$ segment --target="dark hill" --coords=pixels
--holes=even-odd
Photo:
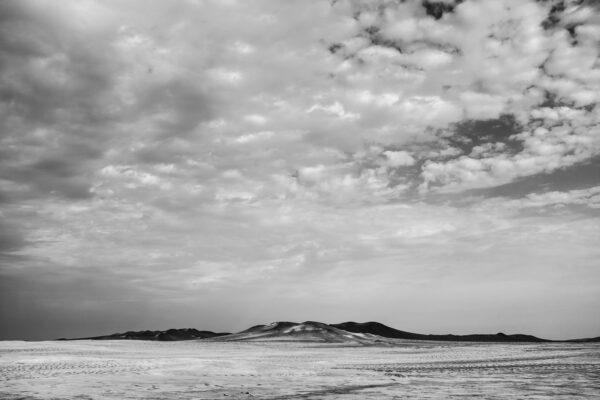
[[[394,329],[383,324],[376,322],[357,323],[355,322],[345,322],[338,324],[332,324],[331,326],[351,332],[360,333],[368,333],[390,338],[417,340],[448,341],[496,342],[548,342],[549,340],[538,338],[534,336],[521,334],[507,335],[503,333],[493,334],[484,334],[454,335],[450,334],[444,335],[429,335],[413,333]]]
[[[202,331],[192,328],[185,328],[183,329],[171,329],[164,331],[152,331],[148,330],[142,331],[130,331],[123,333],[115,333],[110,335],[72,339],[73,340],[142,340],[165,341],[175,341],[199,339],[204,339],[227,335],[229,333],[217,333],[209,331]]]
[[[413,333],[394,329],[383,324],[376,322],[357,323],[355,322],[346,322],[338,324],[332,324],[331,326],[351,332],[358,333],[369,333],[389,338],[410,339],[419,340],[423,335]]]

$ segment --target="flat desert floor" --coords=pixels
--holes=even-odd
[[[101,341],[43,342],[0,342],[0,400],[73,399],[246,399],[438,399],[467,398],[490,399],[600,399],[600,344],[484,344],[478,343],[398,342],[396,346],[356,347],[330,344],[269,342],[257,343],[189,341],[183,342]]]

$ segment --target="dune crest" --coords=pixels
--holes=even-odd
[[[290,322],[276,322],[266,325],[256,325],[244,331],[237,333],[214,338],[211,340],[222,341],[294,341],[317,342],[345,343],[366,344],[379,342],[385,338],[367,333],[359,333],[349,332],[320,322],[310,321],[306,321],[302,323]]]

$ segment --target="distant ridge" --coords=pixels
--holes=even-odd
[[[176,341],[200,339],[204,339],[227,335],[230,333],[217,333],[210,331],[202,331],[192,328],[184,328],[182,329],[171,329],[164,331],[152,331],[148,330],[142,331],[130,331],[123,333],[116,333],[108,335],[73,339],[58,339],[61,340],[140,340],[163,341]]]
[[[331,326],[351,332],[358,333],[368,333],[389,338],[417,340],[448,341],[496,342],[550,342],[550,340],[543,339],[530,335],[519,334],[507,335],[503,333],[491,334],[481,334],[459,335],[448,334],[446,335],[427,335],[408,332],[397,330],[377,322],[367,322],[363,323],[351,322],[343,322],[345,323],[333,324]]]
[[[525,334],[513,334],[509,335],[502,333],[493,334],[445,335],[420,334],[395,329],[378,322],[369,322],[359,323],[350,321],[336,324],[329,324],[313,321],[306,321],[302,323],[280,321],[265,325],[256,325],[237,333],[218,333],[191,328],[179,329],[171,329],[163,331],[131,331],[107,335],[72,339],[66,339],[62,338],[57,340],[130,340],[171,341],[194,340],[204,339],[218,341],[292,341],[349,343],[360,344],[394,344],[388,339],[442,341],[492,342],[533,343],[557,342],[570,343],[600,343],[600,337],[565,340],[549,340]]]
[[[577,339],[567,340],[567,342],[582,343],[591,343],[595,342],[600,343],[600,337],[597,337],[593,338],[589,338]]]

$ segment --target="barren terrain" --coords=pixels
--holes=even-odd
[[[210,399],[233,398],[290,399],[442,399],[451,398],[522,399],[555,399],[598,398],[600,394],[600,344],[494,344],[397,341],[395,346],[350,346],[343,344],[296,342],[220,342],[199,340],[179,342],[107,341],[45,342],[0,342],[0,398],[10,400],[23,399]]]

